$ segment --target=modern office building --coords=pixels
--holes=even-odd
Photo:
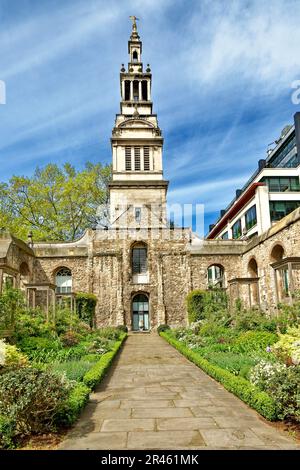
[[[209,228],[208,239],[237,239],[250,238],[266,231],[274,224],[300,206],[300,111],[294,115],[294,125],[287,126],[282,130],[280,138],[274,142],[275,148],[268,150],[266,159],[259,160],[257,169],[241,190],[236,190],[236,196],[226,209],[220,210],[220,216],[216,223]]]

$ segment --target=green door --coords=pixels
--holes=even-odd
[[[133,331],[149,331],[149,306],[148,297],[144,294],[137,294],[133,299],[132,305],[133,325]]]

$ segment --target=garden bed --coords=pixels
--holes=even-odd
[[[32,442],[38,446],[39,436],[47,440],[46,436],[51,436],[50,441],[55,442],[67,427],[75,422],[89,398],[89,394],[104,377],[127,335],[126,328],[122,327],[94,329],[75,314],[67,310],[57,311],[55,321],[46,322],[43,312],[36,310],[28,310],[22,301],[22,295],[15,290],[9,292],[9,301],[0,297],[0,312],[11,309],[11,301],[15,304],[15,321],[11,337],[0,341],[0,448],[14,448],[26,442]]]
[[[187,307],[190,324],[188,328],[171,329],[166,325],[159,326],[159,332],[169,343],[208,374],[270,421],[280,420],[294,431],[299,429],[300,417],[300,293],[295,294],[294,306],[279,305],[277,314],[269,315],[256,309],[246,310],[239,299],[234,308],[229,308],[226,293],[213,290],[211,291],[192,291],[187,298]]]

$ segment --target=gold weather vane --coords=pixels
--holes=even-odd
[[[129,16],[129,19],[131,19],[133,23],[132,26],[133,30],[137,31],[135,30],[137,30],[137,26],[136,21],[140,19],[135,16]]]

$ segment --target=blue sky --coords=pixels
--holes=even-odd
[[[258,159],[265,157],[267,145],[276,139],[285,125],[293,122],[293,114],[300,109],[291,102],[292,82],[300,79],[300,0],[249,1],[187,0],[6,0],[0,0],[0,79],[5,81],[7,89],[7,105],[0,105],[0,180],[8,180],[12,174],[31,174],[37,165],[68,161],[81,168],[86,160],[111,162],[110,136],[116,114],[119,110],[119,77],[120,65],[127,62],[127,42],[131,28],[128,16],[135,15],[141,19],[138,26],[143,45],[143,62],[151,64],[153,76],[152,100],[165,138],[164,157],[165,178],[170,179],[169,202],[204,203],[206,227],[234,197],[235,189],[241,187],[256,168]]]

